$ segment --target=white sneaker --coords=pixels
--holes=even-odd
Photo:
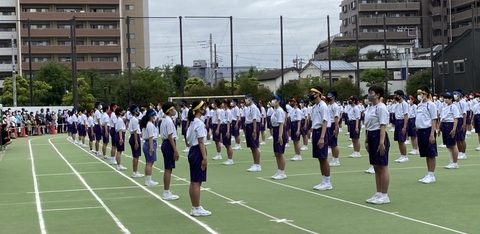
[[[205,145],[210,145],[211,143],[211,141],[207,141],[206,140]]]
[[[349,135],[349,132],[346,132],[345,135]]]
[[[157,186],[158,184],[159,183],[152,180],[148,181],[146,181],[145,184],[145,186],[150,187]]]
[[[360,158],[361,156],[362,155],[358,152],[354,152],[354,153],[348,156],[351,158]]]
[[[406,140],[405,143],[406,145],[410,145],[412,143],[408,140]]]
[[[301,151],[305,151],[309,149],[308,148],[307,146],[302,146],[301,149]],[[480,147],[479,146],[479,148],[480,148]],[[480,150],[479,149],[479,151],[480,151]]]
[[[144,176],[144,175],[137,172],[132,173],[132,176],[130,177],[135,178],[143,178]]]
[[[434,183],[436,181],[434,176],[430,176],[426,175],[428,176],[422,181],[423,184],[427,184]]]
[[[348,148],[353,148],[353,143],[349,145]]]
[[[189,147],[188,147],[186,148],[181,152],[188,153],[190,149]]]
[[[214,160],[221,160],[222,158],[222,156],[217,154],[217,155],[211,158]]]
[[[339,128],[339,132],[343,132],[342,128]]]
[[[89,152],[93,154],[97,153],[96,152],[95,150],[90,150]]]
[[[242,149],[241,145],[237,145],[231,149],[235,150],[241,150]]]
[[[248,169],[246,170],[249,172],[260,172],[262,170],[260,165],[253,165]]]
[[[409,162],[409,158],[405,156],[404,156],[397,161],[399,163],[404,163]]]
[[[419,182],[423,183],[423,181],[427,179],[429,177],[428,174],[423,178],[418,180]]]
[[[277,174],[273,176],[272,175],[272,179],[277,180],[282,180],[287,178],[286,174],[283,172],[277,172]]]
[[[333,161],[328,164],[332,167],[336,167],[340,166],[340,165],[339,161]]]
[[[302,161],[302,157],[299,155],[295,155],[292,159],[291,157],[291,161]]]
[[[371,174],[375,174],[375,171],[373,166],[370,166],[369,169],[365,170],[365,173]]]
[[[476,151],[480,151],[480,146],[475,149]]]
[[[290,147],[289,143],[286,143],[285,147],[287,148],[291,148]]]
[[[458,169],[459,167],[458,163],[451,163],[446,166],[445,165],[445,169]]]
[[[379,197],[379,196],[376,192],[375,195],[365,201],[368,203],[372,203],[372,201],[373,201]]]
[[[372,200],[371,203],[372,204],[378,204],[378,205],[382,204],[386,204],[390,203],[390,200],[388,196],[382,195],[381,196],[377,196],[377,198]]]
[[[162,196],[162,199],[165,200],[169,201],[174,200],[178,200],[179,198],[179,196],[177,195],[172,194],[169,190],[169,192],[164,192]]]
[[[273,139],[273,136],[270,136],[266,139],[271,140]]]
[[[443,143],[437,146],[440,148],[446,148],[446,144],[445,146]]]
[[[235,162],[231,159],[227,159],[226,161],[221,164],[226,165],[233,165],[234,163]]]
[[[314,190],[325,191],[325,190],[329,190],[333,189],[333,187],[331,183],[325,183],[321,182],[323,183],[317,185],[313,187]]]
[[[127,170],[127,168],[121,165],[117,165],[117,170],[122,171]]]
[[[458,156],[458,160],[463,160],[467,159],[467,157],[465,153],[459,153]]]
[[[264,142],[260,142],[260,145],[266,145],[266,143]]]
[[[116,159],[115,161],[113,161],[111,159],[110,164],[111,165],[117,165]],[[103,156],[103,159],[107,159],[108,157],[107,156]]]
[[[393,132],[396,130],[393,128],[392,128],[388,131]]]
[[[473,133],[470,131],[466,131],[466,135],[469,135]]]
[[[206,210],[201,206],[197,208],[192,208],[190,214],[190,215],[195,217],[210,216],[211,214],[211,212],[207,210]]]
[[[310,143],[313,141],[310,139],[307,141]]]
[[[418,155],[419,153],[419,151],[414,149],[415,150],[410,151],[409,154],[412,155]]]

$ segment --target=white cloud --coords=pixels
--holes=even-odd
[[[282,14],[284,18],[284,58],[285,66],[292,66],[292,60],[297,56],[306,59],[310,58],[319,42],[327,38],[326,16],[330,14],[331,30],[332,35],[338,33],[340,23],[338,16],[340,11],[339,0],[304,0],[300,1],[290,0],[226,0],[222,1],[214,0],[197,1],[193,0],[166,1],[150,0],[149,5],[150,10],[149,15],[153,17],[158,16],[233,16],[234,22],[234,63],[238,66],[280,67],[280,31],[279,18]],[[210,56],[208,47],[201,41],[208,41],[209,34],[213,33],[213,42],[217,44],[218,55],[221,59],[220,66],[230,66],[230,54],[229,19],[183,19],[184,65],[191,65],[194,59],[202,59],[209,60]],[[172,63],[166,58],[173,59],[174,64],[180,63],[179,38],[179,24],[178,19],[150,19],[151,53],[151,66],[160,66],[167,63]]]

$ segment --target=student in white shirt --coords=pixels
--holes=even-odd
[[[302,136],[303,144],[300,150],[304,151],[308,150],[308,143],[309,131],[308,122],[309,114],[308,109],[305,105],[305,101],[304,100],[300,100],[299,102],[301,113],[302,111],[301,129],[300,131]]]
[[[216,160],[220,160],[222,159],[221,152],[222,136],[220,127],[221,129],[222,118],[224,118],[223,111],[221,108],[221,104],[219,100],[215,99],[211,104],[212,126],[213,141],[215,142],[216,150],[217,154],[211,159]]]
[[[447,92],[443,94],[444,101],[446,104],[441,113],[440,117],[441,125],[440,123],[438,134],[442,136],[443,144],[447,146],[450,162],[445,168],[448,169],[458,169],[459,167],[457,162],[458,158],[459,152],[457,148],[457,138],[459,127],[458,129],[458,124],[462,115],[457,106],[453,104],[454,94]]]
[[[310,89],[310,93],[309,98],[314,104],[312,111],[311,117],[312,123],[312,153],[313,157],[318,159],[320,165],[320,169],[322,176],[322,182],[314,187],[315,190],[320,190],[320,191],[333,189],[330,179],[330,168],[328,160],[328,130],[330,118],[330,114],[327,107],[326,103],[322,100],[323,92],[323,88],[318,86],[317,86]]]
[[[253,95],[247,94],[245,97],[245,133],[246,143],[247,147],[251,149],[252,154],[254,163],[247,171],[252,172],[261,172],[260,159],[259,143],[258,126],[258,121],[256,121],[260,119],[258,107],[253,103]]]
[[[340,166],[339,158],[338,137],[339,123],[338,123],[341,116],[341,112],[340,108],[336,102],[336,97],[338,96],[337,92],[333,91],[332,91],[327,94],[326,101],[330,114],[330,125],[328,135],[329,135],[328,146],[330,147],[332,154],[333,157],[330,163],[330,166]]]
[[[463,98],[463,93],[458,89],[453,91],[454,98],[454,102],[453,104],[457,106],[459,110],[462,117],[460,118],[458,123],[457,126],[457,147],[459,152],[458,157],[459,160],[467,159],[466,152],[467,146],[465,141],[466,137],[467,123],[466,124],[467,119],[467,115],[468,105],[464,99]]]
[[[192,108],[188,115],[188,119],[191,123],[186,135],[187,135],[187,140],[190,142],[191,148],[188,154],[188,159],[190,166],[190,187],[189,191],[192,207],[190,215],[197,217],[200,216],[207,216],[212,215],[210,211],[204,209],[200,204],[200,189],[203,182],[206,182],[207,174],[207,169],[208,161],[207,152],[204,144],[206,135],[205,124],[200,120],[201,116],[206,114],[204,101],[193,101]]]
[[[189,126],[188,115],[189,109],[187,106],[187,102],[184,100],[180,102],[181,108],[181,124],[182,128],[181,132],[184,137],[186,148],[181,152],[188,152],[190,148],[189,147],[189,143],[186,139],[186,133]]]
[[[164,183],[164,191],[161,199],[168,200],[178,200],[179,196],[174,194],[170,191],[171,175],[173,170],[176,166],[176,161],[180,160],[179,159],[179,154],[176,146],[177,134],[174,123],[173,124],[172,116],[176,115],[175,104],[171,102],[165,102],[162,107],[163,119],[160,126],[160,136],[163,141],[161,146],[161,150],[163,155],[164,161],[164,175],[163,179]]]
[[[372,104],[372,105],[365,114],[365,126],[366,132],[365,147],[369,155],[370,164],[374,166],[376,186],[377,190],[374,196],[366,200],[367,203],[378,204],[386,204],[391,202],[388,196],[388,191],[390,179],[388,168],[389,153],[390,143],[386,129],[389,122],[389,114],[387,108],[381,101],[381,99],[384,94],[384,89],[379,86],[371,86],[368,91],[369,93],[368,99]]]
[[[94,122],[93,130],[95,137],[95,150],[94,154],[98,156],[99,152],[99,145],[100,141],[102,138],[102,130],[103,128],[101,118],[102,120],[102,114],[101,112],[103,107],[102,106],[101,102],[96,102],[95,105],[95,111],[93,117],[93,124]]]
[[[227,158],[228,158],[224,163],[223,161],[223,165],[232,165],[234,164],[233,159],[233,150],[231,146],[232,138],[232,122],[233,118],[232,113],[230,107],[230,103],[228,99],[224,99],[221,106],[223,111],[222,113],[223,117],[221,119],[221,128],[222,142],[226,149],[227,153]]]
[[[131,106],[129,111],[131,114],[130,119],[128,122],[128,130],[130,133],[129,143],[132,153],[132,170],[133,168],[132,178],[140,178],[144,177],[144,175],[138,172],[138,164],[139,158],[141,155],[142,149],[140,143],[141,145],[141,132],[140,125],[138,117],[140,113],[139,108],[139,107],[134,105],[132,106]]]
[[[145,158],[146,165],[145,166],[145,175],[146,179],[145,184],[147,186],[154,186],[158,185],[158,182],[153,181],[151,177],[152,177],[152,169],[153,165],[157,160],[157,146],[158,130],[154,124],[156,117],[156,111],[152,109],[148,109],[145,114],[140,121],[140,128],[142,132],[142,138],[144,141],[143,147],[142,147]]]
[[[269,135],[268,139],[271,140],[273,139],[273,135],[271,123],[271,117],[273,113],[274,110],[270,101],[269,103],[268,101],[267,106],[267,128],[269,129],[270,137]]]
[[[405,143],[407,139],[407,135],[408,113],[409,109],[408,105],[404,99],[404,93],[401,89],[394,92],[394,99],[397,103],[394,110],[395,119],[394,128],[394,141],[397,141],[400,153],[400,157],[394,161],[400,163],[405,163],[409,161],[407,154],[406,144]]]
[[[353,154],[349,155],[349,157],[354,158],[359,158],[361,157],[360,150],[360,146],[361,126],[361,112],[358,106],[358,98],[352,95],[349,99],[349,103],[350,107],[347,114],[348,114],[348,119],[349,133],[350,137],[352,140],[352,146],[354,150]]]
[[[417,136],[418,146],[420,150],[420,157],[425,157],[428,171],[426,176],[418,181],[422,183],[427,184],[435,182],[435,178],[434,174],[436,165],[436,158],[438,154],[436,142],[436,138],[437,114],[438,112],[435,105],[431,100],[431,95],[428,86],[421,86],[417,91],[417,98],[419,101],[415,114],[415,125]]]
[[[480,92],[477,92],[475,95],[474,104],[472,109],[473,117],[473,127],[476,134],[477,132],[477,134],[479,145],[476,149],[476,151],[480,151]]]
[[[289,115],[290,119],[290,123],[291,139],[293,141],[294,149],[295,154],[293,158],[291,158],[291,161],[300,161],[302,160],[300,147],[301,129],[302,127],[301,122],[304,117],[301,110],[299,109],[299,105],[298,101],[294,98],[292,98],[292,105],[293,107]]]
[[[260,145],[266,145],[265,140],[266,120],[267,114],[267,113],[262,100],[261,99],[258,103],[259,105],[260,117],[261,115],[260,127],[259,125],[260,129],[259,130],[261,134],[261,140]]]
[[[78,122],[78,127],[79,145],[84,148],[88,147],[85,144],[85,138],[87,131],[87,118],[85,114],[86,111],[84,109],[80,109],[78,113],[77,124]]]
[[[412,145],[413,150],[408,153],[411,155],[415,155],[419,154],[417,137],[416,124],[415,125],[416,119],[417,106],[415,103],[415,99],[414,97],[410,95],[408,100],[407,103],[409,105],[408,116],[407,132],[407,136],[410,137],[410,141]],[[408,141],[409,140],[407,140],[406,145]],[[420,99],[419,102],[421,103]]]
[[[115,115],[117,119],[115,122],[115,132],[116,130],[115,136],[116,154],[117,170],[121,171],[126,170],[128,169],[122,165],[121,162],[121,156],[123,152],[125,149],[125,138],[126,128],[125,123],[123,119],[123,117],[125,113],[123,109],[123,108],[115,106]]]
[[[109,141],[109,119],[108,112],[109,108],[108,106],[104,106],[103,109],[101,121],[102,127],[103,125],[102,138],[103,142],[102,149],[102,154],[104,159],[107,159],[107,148]],[[115,158],[116,157],[110,157],[110,165],[116,165]]]
[[[111,149],[110,153],[111,157],[111,161],[114,161],[114,159],[116,156],[116,150],[117,152],[116,145],[117,141],[114,139],[118,139],[116,137],[117,132],[115,126],[118,119],[115,113],[117,106],[114,102],[110,106],[110,108],[107,113],[109,117],[108,126],[109,124],[109,132],[111,139]]]
[[[89,138],[89,143],[90,153],[94,153],[97,152],[93,150],[93,143],[95,140],[94,129],[93,131],[94,126],[94,122],[93,117],[94,111],[93,109],[89,111],[87,115],[87,122],[86,120],[87,126],[86,125],[87,130],[87,134]]]
[[[234,137],[235,141],[235,146],[231,149],[236,150],[241,150],[242,148],[240,142],[241,144],[240,135],[240,130],[242,127],[242,123],[241,119],[243,111],[243,110],[238,107],[238,101],[237,99],[233,99],[231,103],[232,109],[231,107],[232,121],[232,136]]]
[[[277,166],[277,173],[270,178],[276,180],[280,180],[288,178],[285,172],[285,164],[286,164],[284,155],[285,149],[285,143],[286,145],[288,135],[284,126],[285,121],[286,123],[286,100],[276,93],[272,98],[271,103],[274,109],[272,110],[271,117],[271,124],[273,135],[273,150],[276,158]]]

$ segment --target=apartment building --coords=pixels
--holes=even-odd
[[[18,70],[28,77],[29,72],[28,27],[28,20],[30,23],[32,70],[37,71],[48,61],[57,61],[71,67],[71,29],[73,25],[73,20],[75,16],[76,49],[77,53],[77,70],[98,69],[101,73],[115,74],[128,69],[127,58],[127,36],[131,41],[131,68],[149,66],[150,60],[149,48],[148,19],[134,17],[144,17],[148,16],[148,1],[138,0],[85,0],[81,1],[69,0],[1,0],[0,5],[0,17],[10,17],[13,21],[0,21],[0,73],[7,67],[11,73],[12,67],[2,66],[2,59],[11,64],[11,48],[8,52],[4,47],[12,47],[7,40],[13,35],[17,39]],[[128,35],[125,17],[133,17],[130,21],[130,32]]]
[[[17,53],[17,49],[12,49],[12,38],[15,43],[17,38],[16,27],[16,4],[15,0],[1,0],[0,5],[0,80],[2,80],[6,77],[10,77],[14,68],[12,65],[12,54],[16,58]]]

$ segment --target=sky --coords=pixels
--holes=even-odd
[[[327,39],[327,15],[330,15],[330,29],[331,35],[339,34],[339,26],[340,0],[201,0],[187,0],[167,1],[149,0],[149,17],[208,16],[233,16],[234,66],[255,66],[259,68],[280,68],[281,63],[280,30],[280,16],[283,15],[284,57],[284,67],[291,67],[295,58],[307,60],[311,58],[318,44],[322,41]],[[230,27],[228,18],[212,19],[200,19],[184,18],[183,23],[184,65],[193,66],[193,60],[199,59],[210,60],[209,34],[212,34],[213,43],[217,45],[217,55],[219,66],[230,67]],[[150,19],[150,39],[151,67],[180,63],[179,28],[179,23],[178,19]]]

